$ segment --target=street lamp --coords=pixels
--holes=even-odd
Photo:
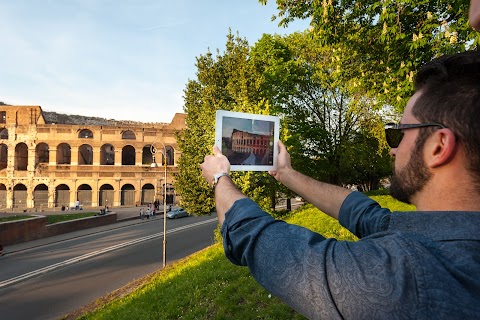
[[[164,144],[160,142],[160,143],[163,147],[164,163],[164,194],[163,198],[164,216],[164,221],[163,242],[163,267],[165,270],[166,264],[166,217],[166,207],[167,185],[167,169],[166,152],[166,148]],[[150,150],[152,154],[152,162],[151,167],[158,167],[158,165],[155,160],[155,157],[158,152],[158,151],[154,144],[150,145]]]

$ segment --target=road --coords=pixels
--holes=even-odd
[[[110,293],[135,280],[162,268],[163,234],[163,216],[155,219],[143,220],[114,224],[114,228],[100,227],[86,232],[73,234],[68,237],[49,238],[49,242],[24,248],[0,258],[0,316],[2,320],[41,319],[59,319],[64,315],[80,308],[94,300]],[[213,243],[213,231],[218,223],[214,216],[192,217],[167,221],[167,264],[207,247]]]

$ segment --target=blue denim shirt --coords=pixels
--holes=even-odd
[[[260,209],[256,203],[249,199],[238,200],[227,213],[221,230],[226,255],[234,264],[248,266],[255,279],[264,287],[300,313],[312,319],[480,319],[480,212],[391,212],[359,192],[354,192],[348,196],[342,205],[339,217],[340,223],[360,238],[357,242],[340,241],[326,238],[305,228],[276,220]]]

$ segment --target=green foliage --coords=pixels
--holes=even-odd
[[[182,196],[181,205],[194,214],[209,214],[214,208],[213,192],[201,175],[199,166],[203,161],[205,156],[211,153],[214,142],[215,114],[216,110],[226,110],[265,114],[270,114],[270,106],[268,100],[262,98],[259,94],[260,79],[257,75],[250,60],[250,48],[247,41],[237,35],[236,37],[230,32],[227,36],[226,48],[224,53],[217,52],[215,58],[210,52],[197,58],[197,79],[189,81],[185,92],[185,104],[184,109],[187,114],[187,127],[178,137],[178,142],[182,155],[179,161],[179,172],[176,178],[176,188]],[[268,207],[268,200],[276,185],[271,182],[272,178],[264,173],[247,172],[231,174],[237,185],[246,194],[259,202],[264,209]]]
[[[338,1],[301,1],[277,0],[278,14],[276,18],[280,18],[280,25],[286,25],[295,19],[311,19],[311,36],[322,45],[333,48],[333,60],[337,65],[336,69],[342,74],[348,86],[360,94],[396,107],[401,111],[412,93],[412,86],[414,74],[422,64],[439,55],[461,51],[478,46],[480,42],[480,35],[472,30],[467,24],[468,1],[459,0],[453,1],[442,0],[438,1],[428,0],[384,0],[356,1],[352,0]],[[261,4],[268,0],[260,0]]]

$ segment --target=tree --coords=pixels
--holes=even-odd
[[[256,113],[270,114],[270,109],[268,100],[262,98],[259,93],[259,78],[249,61],[250,47],[245,39],[232,35],[231,30],[227,36],[226,49],[222,55],[218,50],[215,58],[210,52],[197,58],[196,66],[198,70],[196,75],[197,79],[189,81],[185,90],[185,104],[184,109],[187,114],[187,128],[177,137],[182,156],[179,161],[179,172],[176,178],[176,188],[182,196],[181,205],[191,212],[198,214],[205,214],[211,212],[214,207],[213,195],[210,188],[201,175],[199,164],[203,162],[204,156],[211,153],[211,148],[214,143],[215,113],[218,109]],[[243,192],[254,199],[266,210],[269,206],[267,201],[275,185],[271,183],[272,177],[265,173],[247,172],[249,173],[232,173],[232,178]]]
[[[396,107],[401,112],[413,90],[413,77],[419,66],[439,55],[475,48],[480,44],[480,36],[469,27],[467,21],[468,1],[432,0],[371,0],[367,1],[345,0],[340,1],[324,0],[306,0],[302,1],[276,0],[279,11],[276,17],[280,19],[280,25],[285,26],[295,19],[310,19],[312,34],[321,45],[328,45],[333,51],[336,64],[349,80],[344,85],[349,86],[351,90],[379,101]],[[264,5],[269,0],[259,0]]]
[[[346,84],[345,73],[339,70],[335,57],[335,52],[329,45],[320,45],[309,32],[291,34],[285,37],[265,35],[258,41],[252,51],[252,59],[262,77],[263,94],[270,98],[276,112],[283,115],[283,125],[286,129],[285,136],[294,167],[305,174],[314,178],[336,184],[349,184],[364,183],[365,177],[360,178],[359,172],[372,172],[371,163],[357,162],[356,157],[378,157],[379,162],[390,164],[389,156],[382,155],[378,144],[364,144],[362,148],[352,148],[362,139],[367,139],[367,130],[374,126],[382,120],[376,111],[370,108],[370,100],[357,94]],[[353,155],[353,149],[364,154]],[[356,168],[355,172],[345,168]],[[368,178],[373,179],[371,174]]]

